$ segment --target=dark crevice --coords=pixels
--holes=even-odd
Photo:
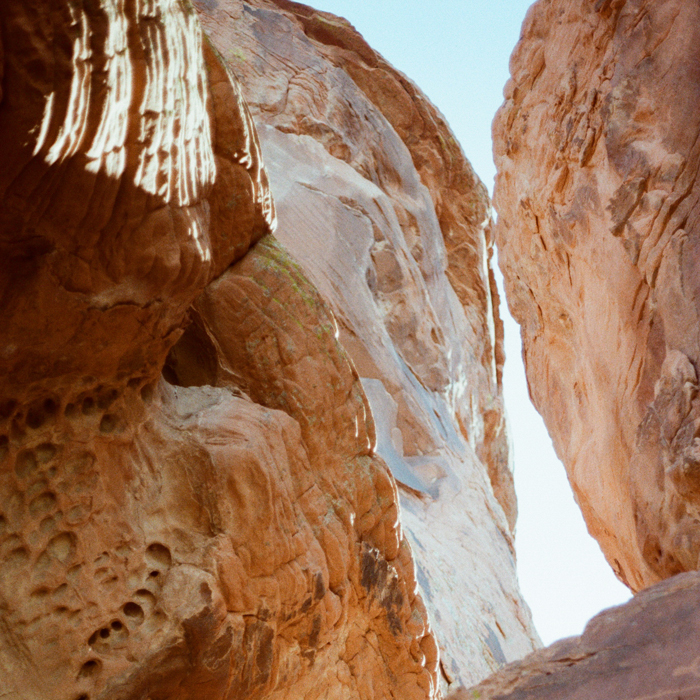
[[[218,371],[218,352],[213,342],[209,336],[199,314],[192,308],[189,313],[189,323],[182,336],[170,351],[163,368],[163,378],[172,385],[185,387],[202,386],[216,386]]]

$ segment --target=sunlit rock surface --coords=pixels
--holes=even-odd
[[[581,636],[562,640],[502,669],[482,684],[468,690],[460,690],[448,696],[447,700],[600,700],[646,700],[653,698],[693,699],[700,696],[697,642],[700,631],[700,614],[697,602],[700,591],[700,574],[693,572],[679,575],[649,588],[624,605],[603,611],[592,619]]]
[[[135,3],[7,0],[0,5],[3,77],[0,117],[0,571],[0,696],[24,700],[101,700],[222,698],[333,699],[391,697],[430,699],[437,691],[438,651],[416,583],[411,555],[399,521],[397,488],[385,464],[370,451],[375,432],[360,381],[335,336],[334,320],[318,294],[269,234],[275,216],[255,132],[234,80],[203,37],[191,6],[165,0]]]
[[[505,88],[506,101],[493,124],[498,172],[495,201],[499,216],[497,235],[510,308],[521,326],[530,392],[550,431],[588,525],[618,576],[635,591],[675,573],[698,568],[700,551],[700,410],[697,369],[700,361],[698,176],[700,120],[700,6],[680,0],[600,0],[594,3],[541,0],[531,8],[511,61],[512,79]]]
[[[486,193],[440,114],[410,81],[387,64],[346,21],[295,3],[228,0],[195,2],[208,37],[239,78],[259,132],[279,218],[277,235],[334,310],[340,339],[356,366],[377,423],[377,448],[399,483],[403,521],[416,559],[418,580],[442,653],[442,681],[474,683],[505,662],[533,650],[535,633],[515,580],[512,532],[516,514],[501,391],[502,333],[490,263],[489,203]],[[206,328],[211,328],[213,307],[198,306]],[[295,385],[306,391],[311,377],[303,372]]]
[[[175,338],[185,309],[210,278],[246,251],[251,241],[263,234],[272,215],[266,179],[260,165],[251,123],[232,84],[208,83],[201,32],[195,15],[183,13],[178,2],[145,3],[138,13],[119,2],[95,3],[90,12],[71,2],[36,2],[3,2],[4,72],[0,120],[3,154],[0,172],[0,273],[2,344],[0,367],[6,396],[22,402],[44,399],[48,390],[74,388],[77,378],[92,377],[93,382],[154,374]],[[239,217],[233,220],[218,202],[221,189],[245,190]],[[228,113],[226,128],[210,118],[209,109]],[[213,65],[214,79],[220,81],[224,68]]]

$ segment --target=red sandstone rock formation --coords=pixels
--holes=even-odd
[[[5,0],[0,7],[2,71],[0,197],[0,673],[2,696],[32,700],[83,700],[227,698],[431,698],[436,692],[438,653],[417,588],[409,547],[399,524],[396,486],[382,460],[372,454],[373,425],[359,380],[335,336],[333,320],[319,295],[268,234],[274,214],[255,132],[234,80],[203,38],[195,15],[174,0],[139,3]],[[167,352],[183,336],[164,373],[176,386],[160,378]]]
[[[697,602],[700,591],[700,574],[693,572],[676,576],[646,590],[624,605],[606,610],[592,619],[581,636],[562,640],[503,669],[483,683],[469,690],[461,690],[449,695],[448,700],[621,700],[646,700],[653,698],[693,699],[700,696],[697,643],[700,632],[700,613]]]
[[[470,685],[509,659],[519,658],[533,648],[535,635],[514,576],[511,532],[516,514],[500,385],[502,354],[498,301],[489,266],[491,252],[489,199],[443,119],[418,88],[375,53],[345,20],[290,2],[223,0],[196,3],[208,36],[239,77],[259,133],[280,219],[276,234],[331,305],[337,320],[339,335],[361,377],[377,423],[377,449],[399,482],[403,520],[416,558],[419,582],[441,649],[443,678]],[[211,328],[211,310],[198,307],[205,331]]]
[[[697,391],[700,348],[698,305],[699,245],[700,9],[696,3],[679,0],[600,0],[588,3],[559,0],[540,0],[531,8],[511,62],[512,79],[505,88],[506,101],[493,124],[498,172],[495,201],[499,216],[497,237],[511,312],[521,325],[530,392],[548,427],[587,522],[618,576],[635,591],[672,574],[697,568],[700,551],[700,398]]]

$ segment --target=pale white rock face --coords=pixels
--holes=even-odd
[[[434,275],[432,290],[423,281],[394,213],[392,202],[380,189],[332,156],[310,137],[286,134],[263,124],[257,126],[278,212],[277,238],[289,249],[334,309],[340,334],[357,365],[376,422],[377,452],[387,462],[400,486],[402,524],[410,540],[417,566],[417,578],[441,648],[443,672],[449,680],[466,685],[486,676],[508,660],[518,659],[537,644],[529,613],[518,591],[511,537],[503,510],[495,499],[485,468],[459,430],[449,399],[453,388],[446,358],[460,358],[465,316],[443,272]],[[437,357],[443,360],[443,385],[440,390],[431,389],[427,377],[436,365],[410,365],[390,332],[392,306],[378,304],[370,286],[386,283],[374,266],[372,252],[377,249],[391,252],[395,268],[413,283],[403,291],[409,298],[402,310],[405,325],[418,324],[429,318],[447,347]],[[421,196],[415,209],[423,237],[439,250],[443,244],[436,218],[422,185],[415,188]],[[448,305],[432,304],[435,297]]]

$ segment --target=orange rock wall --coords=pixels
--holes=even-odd
[[[395,483],[383,462],[370,449],[374,428],[359,380],[335,336],[332,317],[318,294],[269,235],[275,215],[255,131],[235,81],[204,38],[191,7],[177,2],[9,2],[0,5],[4,70],[0,111],[0,324],[0,675],[3,693],[12,698],[82,700],[228,698],[431,698],[437,694],[438,652],[417,587],[411,554],[400,527]],[[163,379],[160,372],[177,339],[186,352],[170,355]]]
[[[497,237],[510,308],[521,327],[531,397],[544,418],[589,527],[618,576],[635,591],[677,572],[697,569],[700,552],[699,471],[700,410],[697,371],[700,355],[698,304],[698,181],[700,117],[700,8],[681,0],[600,0],[594,3],[541,0],[530,9],[511,61],[511,79],[505,89],[506,100],[494,123],[494,146],[498,172],[494,202],[499,216]]]

